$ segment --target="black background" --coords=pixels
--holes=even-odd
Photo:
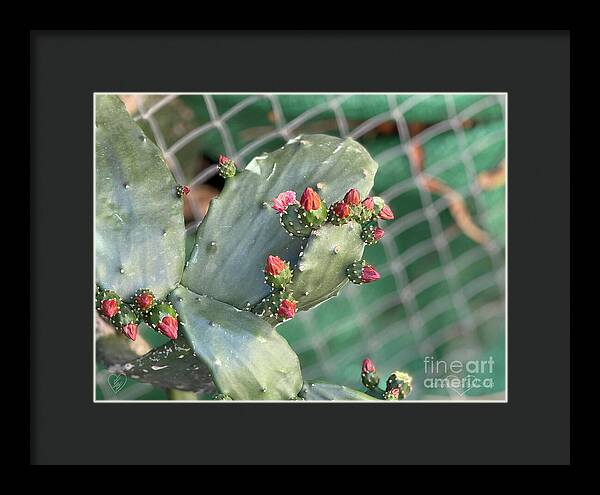
[[[570,338],[570,218],[570,36],[568,32],[266,32],[35,32],[30,33],[31,67],[31,283],[30,463],[73,464],[345,463],[469,463],[570,463]],[[225,91],[260,92],[508,92],[509,205],[508,254],[508,404],[430,404],[406,403],[388,407],[347,404],[210,404],[93,404],[93,361],[90,302],[93,291],[92,173],[92,92],[201,92]],[[68,317],[57,321],[54,294],[68,299]]]

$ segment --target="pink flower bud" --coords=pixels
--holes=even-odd
[[[159,332],[171,339],[176,339],[178,334],[178,323],[177,319],[172,316],[168,315],[162,318],[161,322],[158,323],[157,328]]]
[[[105,316],[109,318],[111,318],[117,313],[118,309],[118,305],[116,300],[114,299],[110,299],[106,300],[101,301],[101,313]]]
[[[182,194],[184,195],[188,195],[190,191],[190,187],[186,185],[183,185],[182,188]]]
[[[286,191],[279,194],[277,198],[273,198],[273,204],[272,208],[276,210],[278,213],[282,213],[286,210],[289,205],[296,203],[296,195],[294,191]]]
[[[363,361],[362,366],[362,372],[365,373],[371,373],[376,371],[375,367],[371,359],[367,358],[366,357]]]
[[[370,265],[367,265],[363,267],[361,275],[361,281],[364,283],[369,283],[377,280],[380,278],[380,274],[376,271],[374,267]]]
[[[275,276],[279,275],[287,266],[286,262],[277,256],[273,256],[269,255],[266,262],[265,267],[265,273],[270,275]]]
[[[135,341],[137,337],[138,331],[138,325],[134,323],[130,323],[128,324],[123,326],[122,330],[125,335],[133,341]]]
[[[218,164],[221,165],[225,165],[232,161],[231,159],[224,155],[219,155]]]
[[[383,229],[379,227],[376,227],[373,232],[373,236],[375,240],[378,240],[385,236],[384,235],[385,233]]]
[[[399,388],[394,388],[390,390],[387,392],[395,398],[395,399],[399,399],[400,392]]]
[[[367,197],[362,203],[363,207],[367,209],[368,210],[373,211],[374,209],[374,201],[372,197]]]
[[[360,194],[358,190],[353,188],[346,193],[346,194],[344,198],[344,202],[349,204],[352,205],[358,206],[360,203]]]
[[[281,301],[278,310],[278,315],[286,319],[294,318],[296,311],[296,302],[285,299]]]
[[[379,214],[378,217],[384,220],[392,220],[394,219],[394,215],[392,211],[388,205],[385,205]]]
[[[300,202],[301,206],[307,211],[311,211],[318,210],[321,206],[321,200],[318,194],[311,188],[307,187],[303,193]]]

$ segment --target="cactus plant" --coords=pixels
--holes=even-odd
[[[190,189],[175,182],[158,149],[137,126],[116,96],[98,95],[96,102],[96,252],[96,310],[130,339],[136,339],[139,325],[147,325],[170,340],[129,363],[108,363],[134,379],[170,389],[210,393],[219,400],[367,400],[386,398],[331,384],[304,384],[297,356],[275,327],[336,295],[350,281],[361,284],[375,281],[380,275],[362,258],[365,246],[381,238],[375,221],[394,217],[381,198],[366,198],[378,167],[365,149],[353,140],[321,135],[298,136],[276,151],[256,157],[242,169],[226,156],[219,157],[218,172],[226,181],[222,193],[212,201],[207,215],[197,230],[193,247],[185,260],[185,237],[182,210],[183,197]],[[405,382],[398,378],[388,394],[409,392]]]

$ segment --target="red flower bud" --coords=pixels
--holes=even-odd
[[[373,232],[373,236],[375,240],[378,240],[385,236],[384,235],[385,233],[383,229],[379,227],[376,227]]]
[[[130,323],[128,324],[123,326],[122,330],[125,335],[133,341],[135,341],[137,337],[138,331],[138,325],[134,323]]]
[[[304,210],[309,211],[318,210],[321,205],[321,200],[318,194],[311,188],[307,187],[303,193],[301,198],[300,203]]]
[[[346,194],[343,201],[351,205],[355,205],[356,206],[360,204],[360,194],[358,190],[353,188],[352,187]]]
[[[363,267],[361,274],[361,279],[363,283],[369,283],[377,280],[380,278],[380,274],[375,270],[373,266],[369,265],[367,265]]]
[[[394,219],[394,215],[392,211],[388,205],[385,205],[381,211],[378,216],[382,219],[385,220],[392,220]]]
[[[161,322],[158,323],[157,328],[159,332],[171,339],[176,339],[178,334],[178,323],[177,319],[172,316],[168,315],[162,318]]]
[[[339,202],[334,205],[333,210],[336,216],[341,219],[348,217],[350,213],[350,208],[348,204],[344,202]]]
[[[265,267],[265,273],[270,275],[275,276],[279,275],[287,266],[286,262],[277,256],[273,256],[269,255],[266,262]]]
[[[106,300],[101,301],[101,313],[105,316],[109,318],[111,318],[117,313],[118,309],[118,305],[116,300],[114,299],[110,299]]]
[[[374,201],[372,197],[367,197],[362,203],[363,207],[364,207],[369,210],[372,211],[374,210]]]
[[[278,310],[278,315],[284,317],[282,318],[288,319],[293,318],[296,312],[296,302],[285,299],[281,301]]]
[[[186,195],[189,194],[190,191],[190,187],[186,185],[182,186],[182,194]]]
[[[154,297],[150,294],[146,293],[141,293],[143,294],[138,295],[135,300],[141,310],[144,311],[150,308],[152,305],[154,301]]]
[[[369,358],[365,358],[363,361],[362,366],[362,372],[365,373],[371,373],[376,371],[375,367],[373,363]]]
[[[225,165],[232,161],[231,159],[224,155],[219,155],[218,164],[221,165]]]

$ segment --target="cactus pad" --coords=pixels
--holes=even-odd
[[[352,139],[342,139],[324,135],[306,135],[290,140],[283,148],[256,158],[234,176],[228,179],[220,196],[212,200],[208,213],[197,232],[196,244],[189,257],[189,264],[184,273],[182,283],[197,294],[207,294],[215,299],[240,308],[247,308],[256,304],[271,292],[264,282],[262,270],[264,261],[268,255],[276,255],[296,265],[303,242],[301,238],[292,236],[281,227],[279,217],[269,205],[283,191],[300,191],[312,186],[327,205],[340,200],[350,188],[357,188],[364,197],[372,186],[377,165],[364,148]]]
[[[294,295],[298,302],[298,310],[307,310],[319,304],[325,300],[337,294],[348,281],[346,269],[350,263],[362,256],[364,248],[364,244],[360,236],[361,230],[360,226],[354,222],[350,222],[344,225],[338,226],[327,224],[312,234],[294,272],[292,287]]]
[[[165,163],[158,148],[145,135],[129,115],[120,99],[114,95],[98,95],[96,100],[96,280],[99,286],[112,288],[128,301],[140,287],[146,287],[153,291],[157,298],[163,298],[180,280],[184,263],[184,221],[182,211],[182,200],[176,193],[177,185]]]
[[[298,359],[284,338],[279,335],[274,329],[259,317],[247,311],[243,311],[205,296],[200,296],[183,287],[179,287],[169,296],[178,312],[185,335],[195,352],[210,369],[219,392],[228,396],[235,400],[286,400],[297,395],[302,385],[302,381]]]
[[[114,366],[110,369],[114,372],[123,372],[129,377],[141,382],[149,383],[157,387],[199,392],[214,392],[214,386],[209,370],[195,354],[191,346],[181,335],[177,340],[171,340],[141,357],[124,365]]]

